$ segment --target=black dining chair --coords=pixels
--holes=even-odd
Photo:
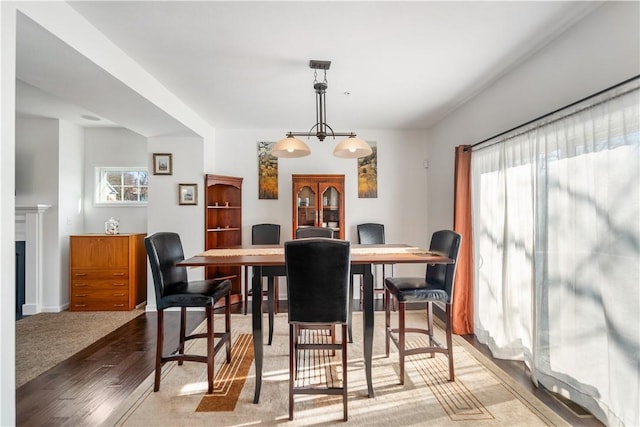
[[[432,264],[427,266],[425,277],[390,277],[385,279],[385,320],[386,330],[385,351],[388,358],[391,340],[399,351],[400,373],[400,384],[404,384],[405,358],[411,355],[429,353],[433,358],[437,352],[444,354],[448,357],[449,367],[449,380],[454,382],[454,370],[452,336],[452,305],[454,292],[456,264],[462,237],[459,233],[449,230],[439,230],[432,235],[429,251],[448,257],[454,262],[450,264]],[[426,303],[426,311],[427,329],[405,326],[406,304]],[[434,337],[432,305],[435,301],[445,305],[445,331],[447,344],[445,349]],[[424,347],[418,347],[406,348],[406,333],[422,334],[428,336],[428,345]],[[390,319],[390,298],[395,299],[399,305],[399,319],[397,328],[391,328]]]
[[[229,364],[231,360],[230,297],[231,281],[210,279],[194,281],[188,281],[186,267],[178,267],[177,263],[184,260],[183,248],[178,234],[170,232],[158,232],[144,238],[146,249],[153,276],[157,310],[157,335],[154,392],[159,391],[162,365],[169,361],[177,361],[180,366],[186,361],[207,363],[208,393],[213,393],[214,369],[214,357],[222,347],[226,346],[226,360]],[[164,355],[164,309],[180,307],[179,344],[173,352]],[[186,335],[186,310],[193,307],[204,308],[206,315],[206,332]],[[207,338],[207,355],[185,354],[185,342],[200,338]],[[225,309],[224,313],[225,323],[224,332],[214,332],[214,305],[224,298]]]
[[[372,223],[357,224],[358,244],[384,244],[385,242],[384,224]],[[369,267],[361,264],[352,265],[350,280],[350,313],[353,313],[353,289],[354,275],[358,275],[361,276],[360,283],[360,307],[362,310],[363,304],[364,285],[363,284],[364,268],[373,268],[373,266]],[[374,295],[384,295],[384,285],[377,289],[374,282]],[[352,323],[349,321],[348,335],[349,333],[349,342],[353,342],[352,335]],[[385,265],[382,266],[383,280],[386,275]],[[392,276],[393,274],[393,264],[392,266]]]
[[[305,238],[321,237],[328,238],[333,238],[334,234],[333,229],[325,227],[305,227],[296,229],[295,237],[296,239]]]
[[[365,223],[357,225],[358,244],[385,244],[385,229],[383,224],[375,223]],[[374,299],[376,295],[384,296],[384,283],[381,283],[381,287],[376,287],[374,283]],[[360,274],[358,275],[363,275],[362,266],[358,266],[359,268],[352,269],[352,274],[351,279],[353,282],[353,275]],[[363,285],[361,279],[360,290],[360,306],[362,309],[363,301]],[[382,269],[383,281],[386,277],[386,265],[382,264]],[[393,264],[391,264],[391,275],[393,275]]]
[[[320,237],[325,238],[334,238],[335,235],[333,229],[325,227],[305,227],[296,229],[296,239]],[[349,342],[353,342],[352,335],[352,323],[353,301],[353,281],[351,277],[349,292],[349,313],[348,330]],[[353,268],[357,268],[362,271],[362,266],[351,267]]]
[[[347,322],[349,318],[349,303],[350,242],[342,240],[325,238],[307,238],[284,242],[287,276],[288,314],[290,350],[289,359],[289,419],[293,420],[295,394],[317,394],[342,395],[343,405],[343,420],[348,421],[347,396]],[[326,381],[321,385],[308,383],[312,367],[306,365],[333,356],[337,350],[341,352],[342,378],[332,378],[333,369],[322,369],[326,376]],[[327,325],[334,330],[330,340],[310,333],[301,334],[302,330],[319,332],[327,329]],[[335,326],[341,325],[341,342],[336,344]],[[312,358],[309,353],[316,352]]]
[[[252,245],[280,245],[280,225],[264,223],[265,224],[256,224],[252,226]],[[248,311],[248,298],[251,294],[251,288],[249,284],[250,280],[248,272],[250,266],[245,266],[244,302],[244,314],[246,315]],[[269,278],[273,283],[274,290],[277,296],[278,284],[278,276],[273,276]],[[268,295],[268,291],[263,291],[263,297]],[[274,307],[274,312],[278,313],[277,304]],[[262,276],[265,277],[264,271]]]
[[[262,266],[262,277],[267,277],[267,290],[263,290],[262,297],[267,296],[267,309],[269,320],[269,326],[268,345],[272,344],[274,321],[274,314],[278,314],[278,301],[279,289],[278,285],[279,277],[286,276],[286,269],[282,266]],[[280,225],[264,223],[265,224],[257,224],[252,226],[252,245],[280,245]],[[250,293],[249,279],[249,267],[245,266],[244,305],[244,314],[247,315],[248,297]]]

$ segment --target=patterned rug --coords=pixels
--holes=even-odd
[[[416,355],[407,358],[405,386],[398,385],[398,353],[392,353],[388,359],[384,354],[384,313],[376,313],[375,320],[373,371],[375,398],[368,398],[361,344],[362,313],[354,313],[354,343],[348,345],[348,385],[349,425],[375,426],[400,425],[473,426],[544,426],[568,424],[461,338],[454,335],[454,355],[457,381],[448,382],[448,365],[445,356]],[[340,397],[319,395],[296,396],[294,421],[288,421],[288,329],[286,313],[276,316],[273,346],[265,346],[262,390],[259,404],[252,404],[255,381],[251,337],[251,316],[232,315],[233,347],[231,365],[224,364],[224,351],[216,360],[216,390],[228,389],[223,393],[206,396],[206,364],[186,363],[182,366],[172,363],[164,366],[160,392],[153,393],[153,374],[114,412],[104,425],[146,426],[150,425],[193,426],[216,425],[233,426],[256,425],[327,425],[342,421],[342,402]],[[310,359],[317,360],[316,372],[334,372],[339,358],[325,358],[310,354]],[[410,311],[406,323],[421,322],[425,311]],[[192,350],[204,350],[204,346],[196,341]],[[240,388],[239,393],[230,391]]]

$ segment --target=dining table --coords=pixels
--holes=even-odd
[[[369,397],[374,397],[372,377],[372,358],[374,323],[374,283],[372,266],[380,264],[449,264],[455,262],[444,255],[406,244],[378,244],[368,245],[352,244],[350,253],[351,265],[363,265],[363,305],[363,347],[365,366],[365,372]],[[177,265],[188,267],[200,267],[251,266],[253,271],[252,282],[252,295],[262,295],[262,267],[275,266],[285,266],[284,245],[245,245],[236,247],[217,249],[210,249],[182,261]],[[254,403],[259,403],[263,372],[263,328],[262,298],[252,298],[252,327],[254,351],[255,377]]]

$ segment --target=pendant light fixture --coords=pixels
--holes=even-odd
[[[311,60],[308,66],[314,70],[314,89],[316,93],[316,123],[311,128],[309,132],[288,132],[285,138],[277,142],[272,148],[271,152],[275,157],[291,158],[302,157],[311,154],[311,149],[296,136],[316,137],[322,142],[327,136],[331,136],[335,139],[336,136],[346,136],[347,138],[336,145],[334,152],[335,157],[348,158],[356,158],[368,156],[372,153],[372,149],[367,142],[357,137],[355,133],[351,132],[344,133],[340,132],[334,132],[332,128],[326,123],[326,105],[325,98],[327,86],[326,72],[330,67],[331,61],[325,61]],[[324,81],[318,83],[317,76],[317,70],[324,70]]]

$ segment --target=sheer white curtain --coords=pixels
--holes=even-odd
[[[475,277],[475,328],[478,338],[489,346],[496,357],[524,360],[532,372],[533,381],[564,395],[588,409],[607,425],[640,426],[640,93],[638,79],[490,142],[484,148],[474,149],[472,160],[472,176]]]

